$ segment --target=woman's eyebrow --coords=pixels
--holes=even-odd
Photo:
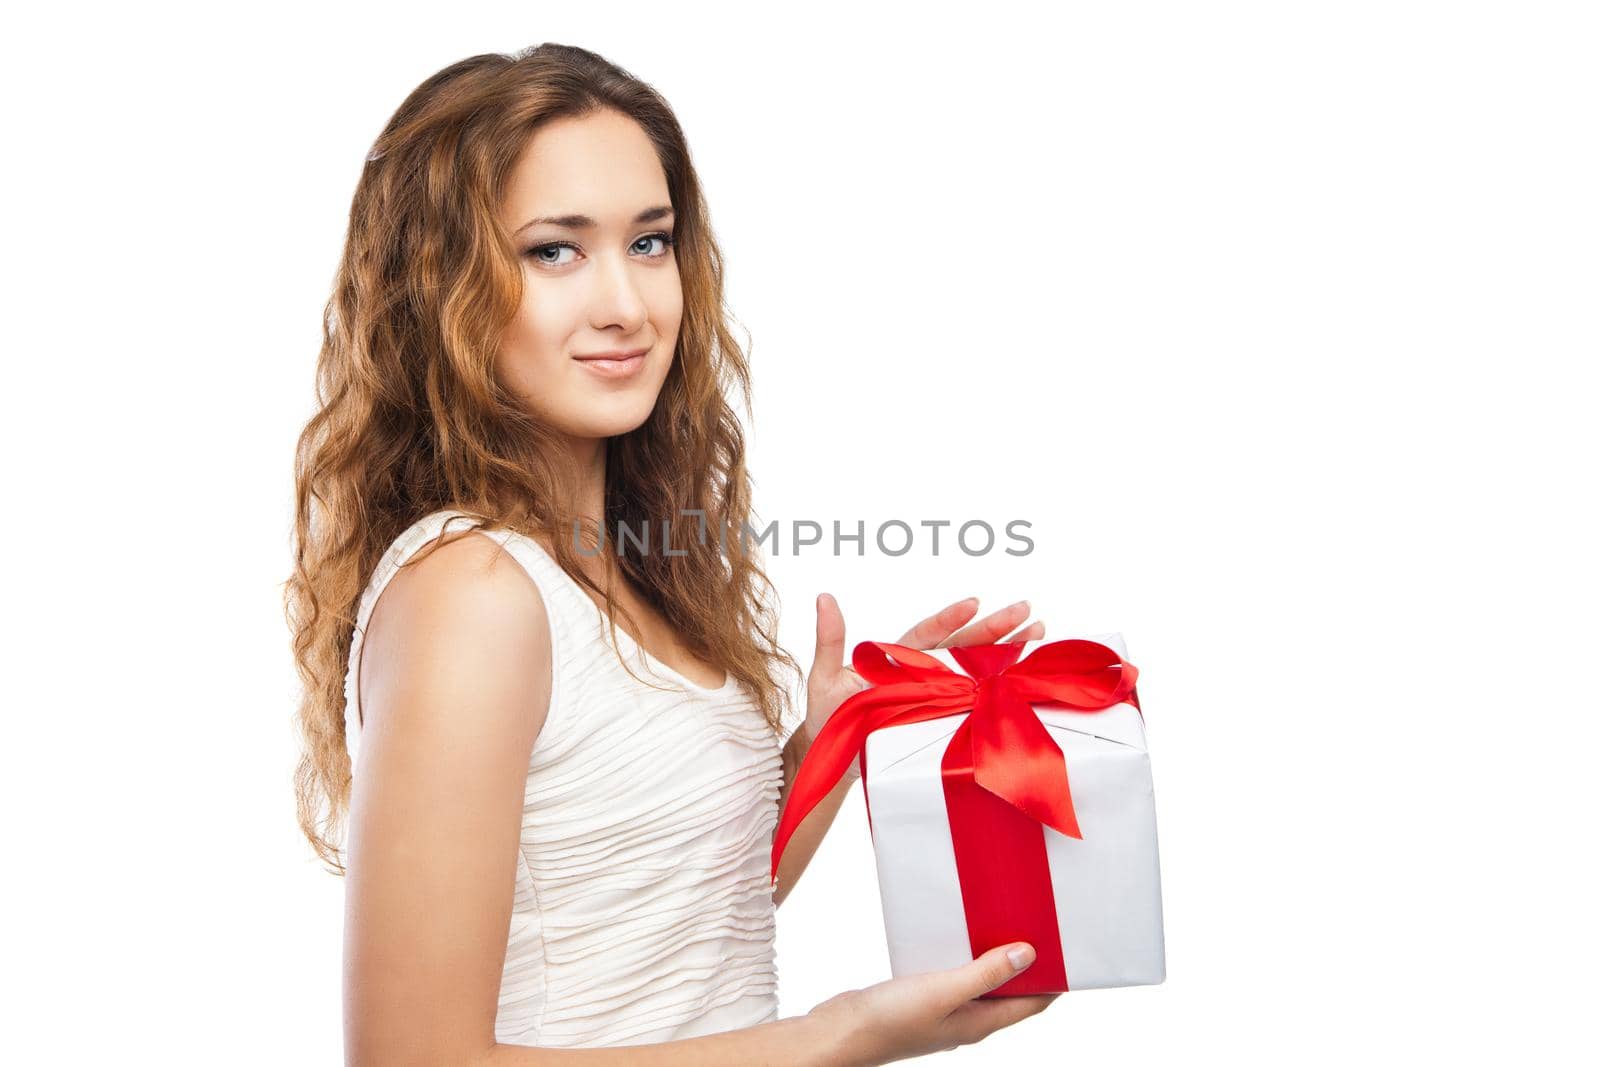
[[[530,220],[514,231],[514,236],[535,225],[543,223],[569,229],[588,229],[596,226],[596,221],[591,217],[580,214],[538,217]],[[655,206],[640,212],[633,220],[633,224],[637,225],[672,216],[674,212],[672,206]]]

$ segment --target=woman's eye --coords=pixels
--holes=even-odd
[[[572,260],[563,261],[558,258],[550,258],[546,253],[554,253],[558,255],[563,250],[568,250],[576,252],[575,246],[564,242],[557,242],[538,246],[529,250],[528,255],[540,264],[554,266],[564,265]]]
[[[675,243],[669,234],[661,233],[642,236],[633,246],[638,249],[641,243],[660,242],[660,248],[654,252],[644,253],[652,258],[664,255],[668,249]]]

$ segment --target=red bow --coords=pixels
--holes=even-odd
[[[1033,711],[1034,705],[1089,712],[1128,702],[1139,707],[1134,688],[1138,672],[1109,647],[1089,640],[1073,639],[1043,644],[1018,663],[1024,642],[948,648],[949,652],[969,674],[961,675],[936,658],[906,646],[865,641],[854,646],[853,668],[874,686],[848,697],[835,711],[813,743],[793,781],[772,848],[772,879],[775,883],[782,850],[805,816],[828,794],[863,748],[868,734],[881,728],[971,712],[952,738],[945,752],[971,769],[974,783],[1036,821],[1071,837],[1081,838],[1071,798],[1064,755]]]

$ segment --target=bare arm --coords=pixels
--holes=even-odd
[[[435,548],[428,557],[401,569],[382,593],[370,619],[361,659],[362,744],[352,788],[346,883],[344,997],[346,1054],[348,1063],[465,1062],[490,1046],[510,912],[527,763],[548,704],[551,671],[548,620],[531,580],[486,537],[467,535]]]
[[[1012,974],[999,949],[967,967],[888,982],[835,997],[806,1015],[692,1039],[648,1045],[569,1050],[498,1044],[493,1034],[512,900],[529,758],[548,709],[551,682],[550,623],[532,580],[487,537],[459,536],[395,577],[376,604],[361,653],[362,743],[353,788],[347,859],[344,1001],[346,1063],[357,1065],[597,1065],[863,1067],[968,1042],[1043,1008],[1041,998],[972,1002]]]
[[[482,1059],[469,1062],[498,1067],[563,1067],[569,1063],[577,1067],[803,1067],[843,1067],[847,1063],[838,1050],[823,1043],[826,1036],[817,1020],[808,1015],[700,1037],[656,1044],[593,1049],[554,1049],[495,1044]]]

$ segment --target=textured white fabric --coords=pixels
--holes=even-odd
[[[769,883],[770,847],[782,778],[781,745],[743,686],[730,677],[719,690],[697,686],[641,648],[619,626],[617,639],[635,672],[664,686],[665,692],[643,685],[622,669],[599,607],[535,540],[511,530],[484,530],[509,551],[536,583],[551,622],[554,670],[549,711],[530,756],[511,915],[495,1030],[501,1044],[578,1047],[650,1043],[754,1025],[777,1017],[773,903]],[[399,536],[376,568],[360,603],[345,682],[347,747],[357,775],[360,731],[356,691],[362,636],[376,601],[397,567],[443,531],[466,529],[470,521],[456,511],[427,515]]]

